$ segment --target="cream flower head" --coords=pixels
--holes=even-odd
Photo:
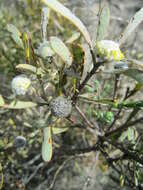
[[[13,93],[17,95],[25,95],[28,91],[31,84],[31,80],[24,75],[19,75],[17,76],[12,79],[11,86]]]
[[[101,56],[100,57],[105,59],[109,61],[120,61],[124,59],[124,56],[119,47],[119,44],[113,41],[109,40],[102,40],[98,42],[97,41],[96,47],[97,55]]]

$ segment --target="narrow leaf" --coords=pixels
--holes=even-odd
[[[14,41],[17,45],[23,49],[24,45],[23,47],[23,43],[20,37],[15,34],[12,34],[11,36]]]
[[[55,52],[56,53],[57,53],[66,64],[66,66],[67,66],[69,67],[72,63],[72,55],[69,50],[66,46],[59,38],[55,37],[51,37],[50,39],[50,43],[52,48]]]
[[[49,162],[51,160],[52,156],[52,133],[51,129],[52,130],[50,126],[45,128],[44,127],[43,136],[42,151],[42,157],[44,161]]]
[[[16,66],[16,70],[17,69],[21,71],[29,71],[33,73],[36,73],[37,69],[36,67],[28,64],[19,64]]]
[[[52,130],[53,134],[59,134],[64,132],[68,130],[70,128],[66,127],[52,127]]]
[[[109,25],[110,17],[110,11],[108,5],[106,4],[102,9],[99,17],[99,21],[97,33],[97,41],[103,40],[106,34],[108,25]]]
[[[49,7],[56,12],[60,14],[72,22],[78,29],[82,34],[87,42],[90,46],[91,47],[92,47],[92,43],[90,37],[90,36],[86,28],[79,18],[78,18],[67,8],[58,1],[56,0],[42,0],[43,4],[44,3]]]
[[[5,102],[3,98],[1,94],[0,97],[0,106],[2,106],[6,103]]]
[[[6,104],[2,106],[0,104],[1,107],[9,109],[22,109],[31,108],[37,106],[37,104],[33,102],[27,101],[18,101],[20,100],[16,101],[15,100],[13,101],[9,104]]]
[[[132,78],[138,82],[138,83],[143,84],[143,71],[136,69],[129,69],[122,74],[124,74]]]
[[[13,25],[12,24],[8,24],[7,27],[7,29],[9,32],[14,34],[14,33],[19,36],[21,36],[21,34],[19,30]]]
[[[28,35],[25,31],[24,35],[23,39],[24,38],[25,52],[26,61],[29,65],[30,61],[30,49],[29,44],[30,46],[29,41]]]
[[[42,35],[43,41],[46,41],[47,37],[47,25],[49,20],[50,14],[50,9],[46,7],[43,7],[42,10],[41,21],[41,25]]]
[[[7,25],[7,29],[11,34],[11,36],[12,38],[19,47],[24,48],[23,42],[21,38],[22,34],[20,32],[14,25],[10,24]]]
[[[128,140],[130,141],[134,141],[135,140],[134,133],[134,129],[132,128],[128,128],[128,132],[127,130],[128,136]]]
[[[121,35],[119,39],[119,44],[121,45],[126,41],[129,36],[137,27],[143,20],[143,8],[142,8],[137,12],[136,13],[131,19],[128,25],[125,29],[123,33]]]

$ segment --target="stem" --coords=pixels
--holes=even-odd
[[[94,128],[93,124],[90,122],[86,116],[80,109],[76,104],[75,107],[78,112],[82,117],[86,123],[87,123],[90,128]]]
[[[89,80],[96,72],[99,67],[104,63],[102,62],[97,63],[96,64],[95,59],[93,56],[93,61],[94,65],[92,69],[86,76],[82,83],[80,84],[78,89],[75,93],[72,98],[73,103],[75,104],[78,96],[81,92],[86,84]],[[91,51],[92,53],[92,50]]]

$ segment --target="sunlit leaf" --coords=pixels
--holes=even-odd
[[[52,127],[52,130],[53,134],[59,134],[64,132],[68,130],[70,128],[66,127]]]
[[[50,9],[46,7],[43,7],[42,9],[41,24],[42,35],[43,41],[46,41],[47,37],[47,25],[49,20],[50,14]]]
[[[68,67],[72,64],[72,55],[69,50],[63,42],[59,38],[55,37],[50,37],[50,43],[52,48],[55,52],[56,53],[57,53],[66,64],[67,68]]]
[[[67,44],[71,44],[75,41],[80,37],[80,33],[78,32],[77,32],[73,33],[73,34],[66,42]]]
[[[136,140],[137,136],[138,136],[136,130],[133,128],[128,128],[127,135],[128,133],[128,139],[129,141],[133,141]]]
[[[49,162],[51,160],[52,156],[52,130],[50,126],[45,128],[44,128],[43,132],[43,136],[42,151],[42,157],[44,161]]]
[[[21,38],[22,34],[20,32],[14,25],[10,24],[7,25],[7,29],[11,34],[11,36],[12,38],[19,47],[24,48],[23,42]]]
[[[7,26],[7,30],[11,33],[15,33],[16,35],[21,36],[21,34],[19,30],[13,25],[12,24],[8,24]]]
[[[104,7],[103,7],[99,16],[99,21],[97,33],[97,41],[103,40],[106,34],[108,25],[109,25],[110,17],[110,11],[108,5],[106,5],[108,4],[104,5]]]
[[[3,188],[4,180],[3,169],[1,163],[0,164],[0,190],[4,189]]]
[[[14,102],[13,100],[10,104],[6,104],[2,106],[1,107],[9,109],[22,109],[31,108],[37,106],[37,104],[33,102],[27,101],[14,100]]]
[[[123,175],[121,175],[120,178],[120,186],[123,187],[125,182],[125,179]]]
[[[89,45],[92,47],[92,43],[90,37],[90,36],[86,28],[79,18],[78,18],[67,8],[58,1],[56,0],[40,0],[53,10],[60,14],[66,18],[74,24],[82,34]]]
[[[139,184],[139,180],[140,174],[139,176],[139,171],[135,171],[134,182],[136,186],[136,188]]]
[[[16,66],[16,70],[17,69],[21,71],[29,71],[33,73],[36,73],[37,69],[36,67],[28,64],[19,64]]]
[[[122,133],[119,139],[122,143],[127,137],[128,136],[127,131],[126,131]]]
[[[24,38],[25,52],[26,60],[29,65],[30,61],[30,50],[29,43],[28,34],[25,32],[23,36],[25,36],[22,38]]]
[[[127,27],[126,27],[124,31],[121,35],[119,41],[120,45],[121,45],[126,41],[129,36],[137,27],[143,20],[143,8],[142,8],[137,12],[136,13],[131,19]]]
[[[0,97],[0,106],[2,106],[6,103],[5,102],[3,98],[1,94]]]

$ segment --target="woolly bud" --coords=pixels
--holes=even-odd
[[[72,109],[71,101],[70,101],[65,98],[61,96],[60,96],[56,98],[51,101],[50,106],[52,114],[57,117],[62,118],[68,117],[71,113]]]
[[[45,59],[45,58],[52,57],[54,54],[54,52],[51,48],[48,41],[44,41],[46,42],[41,43],[39,47],[38,46],[37,54],[41,57]]]
[[[119,44],[113,41],[109,40],[102,40],[98,42],[97,41],[96,47],[97,55],[99,55],[99,57],[103,58],[109,61],[119,61],[124,59],[124,56],[119,47]]]
[[[28,91],[31,84],[31,80],[29,79],[24,75],[19,75],[17,76],[12,79],[11,86],[13,93],[17,95],[25,95]]]

